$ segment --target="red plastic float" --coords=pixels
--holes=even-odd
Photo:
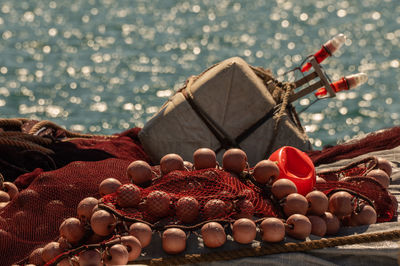
[[[285,178],[293,181],[296,185],[299,194],[305,195],[309,192],[312,191],[316,183],[316,176],[314,164],[307,154],[303,152],[296,148],[289,146],[284,146],[273,153],[268,159],[272,161],[276,161],[279,168],[280,172],[278,179]]]

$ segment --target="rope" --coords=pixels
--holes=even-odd
[[[19,173],[18,175],[19,175],[31,172],[25,169],[8,162],[1,159],[0,160],[0,168],[3,169],[7,169],[7,171],[13,171]]]
[[[15,147],[27,150],[33,150],[42,152],[45,154],[54,154],[54,151],[51,150],[34,143],[25,140],[21,140],[6,138],[0,138],[0,147],[4,146],[7,147]]]
[[[284,82],[283,87],[284,92],[281,101],[281,107],[277,115],[276,116],[277,121],[275,125],[276,128],[281,118],[285,112],[289,102],[289,98],[293,91],[295,87],[294,83],[285,83]]]
[[[82,251],[86,250],[99,249],[104,250],[108,247],[110,247],[116,244],[120,244],[121,242],[121,236],[116,236],[116,237],[101,243],[96,244],[84,245],[74,249],[70,250],[67,251],[57,256],[50,261],[45,264],[46,266],[49,265],[59,265],[57,264],[63,260],[63,259],[71,257],[71,255],[75,255],[80,253]]]
[[[67,137],[72,138],[92,138],[96,137],[107,138],[115,138],[118,136],[110,135],[100,135],[88,134],[73,132],[63,128],[56,124],[52,122],[47,120],[44,120],[37,123],[30,129],[29,134],[35,134],[40,130],[45,127],[46,128],[50,128],[63,131]]]
[[[98,206],[99,208],[107,211],[111,213],[121,220],[125,222],[132,223],[139,222],[147,224],[148,226],[154,230],[162,231],[167,229],[170,228],[177,228],[181,229],[185,231],[191,231],[199,229],[205,224],[211,222],[217,222],[221,224],[226,224],[235,222],[234,221],[234,220],[229,218],[227,219],[213,219],[201,222],[197,224],[191,226],[185,225],[173,224],[169,225],[165,225],[157,223],[153,224],[138,218],[132,218],[123,214],[119,213],[116,209],[108,205],[103,203],[99,203]]]
[[[5,180],[3,175],[0,173],[0,190],[4,190],[4,184]]]
[[[244,258],[245,257],[252,257],[283,253],[292,252],[302,252],[312,250],[338,246],[386,241],[395,240],[400,239],[400,230],[393,230],[384,232],[372,233],[330,238],[322,238],[324,239],[306,241],[295,243],[294,242],[278,244],[264,244],[258,247],[254,247],[242,248],[237,250],[219,251],[211,253],[193,254],[163,258],[157,258],[148,260],[134,261],[138,264],[157,265],[173,265],[190,264],[203,262],[222,261]]]
[[[34,143],[40,145],[45,145],[47,146],[53,143],[53,139],[52,141],[51,139],[39,136],[17,131],[6,131],[4,132],[0,132],[0,138],[4,137],[9,139],[20,140],[26,140]]]
[[[281,94],[280,106],[279,111],[274,117],[275,118],[275,122],[272,137],[267,148],[266,153],[266,158],[270,154],[273,146],[278,135],[279,124],[280,124],[281,119],[285,113],[289,103],[289,98],[292,94],[295,88],[295,87],[294,83],[283,83],[283,90],[285,92]],[[274,92],[279,91],[277,88]]]
[[[14,118],[10,119],[0,119],[0,127],[15,127],[20,128],[23,124],[24,122],[28,121],[28,119],[22,118]]]

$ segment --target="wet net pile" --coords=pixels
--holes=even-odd
[[[92,136],[84,136],[64,137],[62,141],[55,139],[55,129],[47,135],[51,141],[44,147],[52,152],[37,151],[29,152],[31,147],[12,145],[9,136],[2,146],[8,148],[7,153],[14,155],[1,158],[1,170],[6,180],[13,180],[13,176],[18,176],[15,182],[20,190],[19,194],[0,210],[0,254],[6,254],[0,262],[1,265],[9,265],[16,262],[26,262],[26,257],[35,249],[58,239],[60,223],[68,217],[77,217],[76,208],[79,202],[86,197],[94,197],[101,200],[100,208],[110,211],[118,217],[121,225],[115,231],[121,235],[126,228],[125,222],[142,221],[150,225],[153,229],[161,230],[169,226],[180,226],[187,229],[196,228],[207,220],[217,220],[229,222],[244,214],[246,209],[242,203],[247,200],[252,204],[252,218],[256,220],[267,216],[284,217],[278,201],[274,199],[268,186],[263,186],[254,181],[251,175],[252,169],[248,169],[239,176],[229,173],[218,168],[214,169],[175,171],[162,176],[158,165],[152,165],[153,175],[152,183],[140,188],[141,202],[146,201],[146,197],[153,191],[162,191],[169,194],[171,202],[168,214],[163,217],[157,217],[148,212],[144,204],[140,204],[135,208],[121,208],[117,203],[115,193],[100,197],[99,185],[104,179],[112,177],[120,180],[123,185],[131,183],[126,172],[129,164],[136,160],[148,160],[137,139],[138,128],[108,138]],[[318,173],[328,181],[324,184],[318,184],[316,188],[328,194],[338,190],[350,191],[356,200],[368,202],[377,210],[379,222],[390,221],[396,218],[397,203],[394,197],[377,182],[364,175],[376,166],[375,158],[371,158],[338,170]],[[196,220],[185,224],[179,220],[175,212],[176,201],[185,196],[192,196],[199,202],[200,211]],[[227,206],[223,212],[212,215],[205,214],[204,207],[207,202],[215,199],[222,200]],[[89,231],[87,236],[79,243],[69,248],[75,249],[85,245],[97,243],[113,238],[113,234],[101,239],[92,239]],[[25,157],[24,161],[29,162],[25,167],[18,159],[18,154]],[[40,163],[45,158],[47,163],[43,167],[34,167]],[[10,130],[6,128],[0,135],[4,137]]]

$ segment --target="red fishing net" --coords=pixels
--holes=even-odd
[[[308,154],[313,161],[315,166],[322,164],[326,164],[334,162],[339,160],[353,158],[360,155],[375,151],[386,150],[391,149],[400,145],[400,127],[394,127],[387,129],[371,133],[370,133],[361,139],[357,139],[353,140],[341,145],[337,145],[332,147],[328,147],[319,152],[319,150],[308,152]]]
[[[55,142],[47,147],[55,152],[47,156],[54,162],[53,167],[58,169],[52,170],[31,167],[33,171],[20,175],[15,182],[22,191],[8,205],[0,210],[0,252],[2,256],[1,265],[10,265],[25,258],[36,248],[59,238],[59,227],[63,220],[69,217],[77,217],[76,208],[79,202],[86,197],[100,198],[98,190],[100,182],[111,177],[118,179],[123,184],[130,184],[126,171],[129,164],[135,160],[148,160],[137,139],[138,129],[132,129],[114,138],[77,138],[62,142]],[[164,176],[160,175],[159,166],[152,166],[154,177],[152,183],[145,187],[140,188],[141,199],[146,200],[150,193],[158,190],[169,194],[172,203],[166,216],[157,218],[140,204],[137,208],[121,208],[117,203],[117,193],[107,195],[102,198],[104,208],[117,214],[121,219],[142,220],[160,228],[169,225],[191,226],[200,224],[206,220],[215,218],[229,221],[241,214],[242,210],[250,207],[241,205],[246,199],[254,206],[254,217],[281,216],[280,206],[273,199],[268,188],[261,187],[252,180],[250,175],[245,173],[239,177],[218,169],[209,169],[193,171],[174,171]],[[335,189],[345,189],[351,191],[358,197],[372,203],[378,212],[378,221],[390,221],[396,216],[397,202],[381,185],[362,176],[372,164],[356,164],[349,168],[330,173],[326,173],[327,184],[316,185],[318,189],[328,193]],[[177,218],[175,207],[178,200],[186,196],[193,196],[200,204],[200,213],[198,218],[190,223],[184,223]],[[211,200],[223,200],[226,204],[228,210],[223,213],[206,214],[205,205]],[[340,181],[340,176],[354,176],[346,181]]]
[[[397,218],[397,201],[395,197],[389,193],[387,189],[382,186],[378,181],[373,178],[366,176],[370,171],[376,168],[377,164],[377,157],[368,157],[363,159],[353,162],[346,166],[333,170],[326,169],[318,172],[318,176],[326,180],[326,183],[320,183],[316,185],[316,189],[323,191],[325,194],[329,195],[336,191],[345,190],[343,191],[348,191],[360,200],[365,201],[374,207],[377,213],[377,222],[381,222],[390,221]]]
[[[145,201],[147,196],[154,191],[162,191],[168,193],[172,203],[165,222],[168,224],[186,224],[179,220],[176,215],[174,207],[180,198],[189,196],[194,198],[199,202],[200,212],[197,219],[190,224],[197,224],[209,219],[226,219],[238,217],[245,211],[241,208],[244,201],[248,200],[253,208],[251,213],[259,217],[270,216],[277,216],[277,211],[268,196],[263,194],[263,190],[256,186],[249,180],[241,180],[236,176],[222,170],[214,169],[204,169],[206,170],[188,171],[174,171],[165,176],[157,178],[151,186],[144,188],[141,192],[141,198]],[[117,201],[118,193],[104,196],[103,203],[112,205],[115,211],[127,217],[140,219],[154,224],[160,221],[158,217],[153,215],[145,205],[141,208],[125,210],[118,205]],[[225,204],[225,209],[218,209],[213,213],[208,213],[205,209],[206,203],[212,204],[215,199],[222,200]],[[153,167],[158,173],[158,167]]]
[[[126,175],[126,170],[129,163],[137,159],[148,160],[147,156],[142,149],[136,138],[138,129],[133,129],[122,133],[117,137],[109,139],[100,137],[86,138],[77,138],[64,142],[55,142],[47,147],[54,151],[48,158],[58,169],[50,171],[45,171],[40,168],[34,168],[34,162],[40,160],[38,158],[30,162],[28,167],[23,165],[17,160],[11,161],[9,157],[7,165],[20,165],[4,172],[11,173],[11,181],[14,172],[25,171],[30,168],[36,170],[19,176],[14,183],[19,187],[20,193],[0,211],[0,252],[1,256],[0,265],[10,265],[29,255],[32,250],[55,239],[59,234],[58,230],[61,223],[65,218],[76,216],[76,207],[83,198],[90,196],[100,198],[98,191],[99,183],[106,178],[113,177],[118,179],[125,183],[129,181]],[[22,149],[18,147],[12,146],[9,153],[21,153]],[[3,174],[7,181],[8,176]]]

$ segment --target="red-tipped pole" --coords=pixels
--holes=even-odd
[[[336,51],[340,49],[340,48],[344,43],[346,39],[346,38],[344,34],[340,34],[325,43],[319,51],[314,54],[315,60],[316,58],[317,63],[320,63],[328,57],[333,55]],[[309,70],[312,66],[310,62],[308,62],[301,68],[301,72],[305,72]]]
[[[343,77],[338,81],[334,82],[330,84],[334,91],[337,92],[344,90],[348,90],[359,86],[366,82],[368,78],[366,74],[364,73],[357,73],[359,74],[354,74],[349,76]],[[325,87],[318,89],[316,93],[314,94],[317,96],[323,96],[327,94]]]

